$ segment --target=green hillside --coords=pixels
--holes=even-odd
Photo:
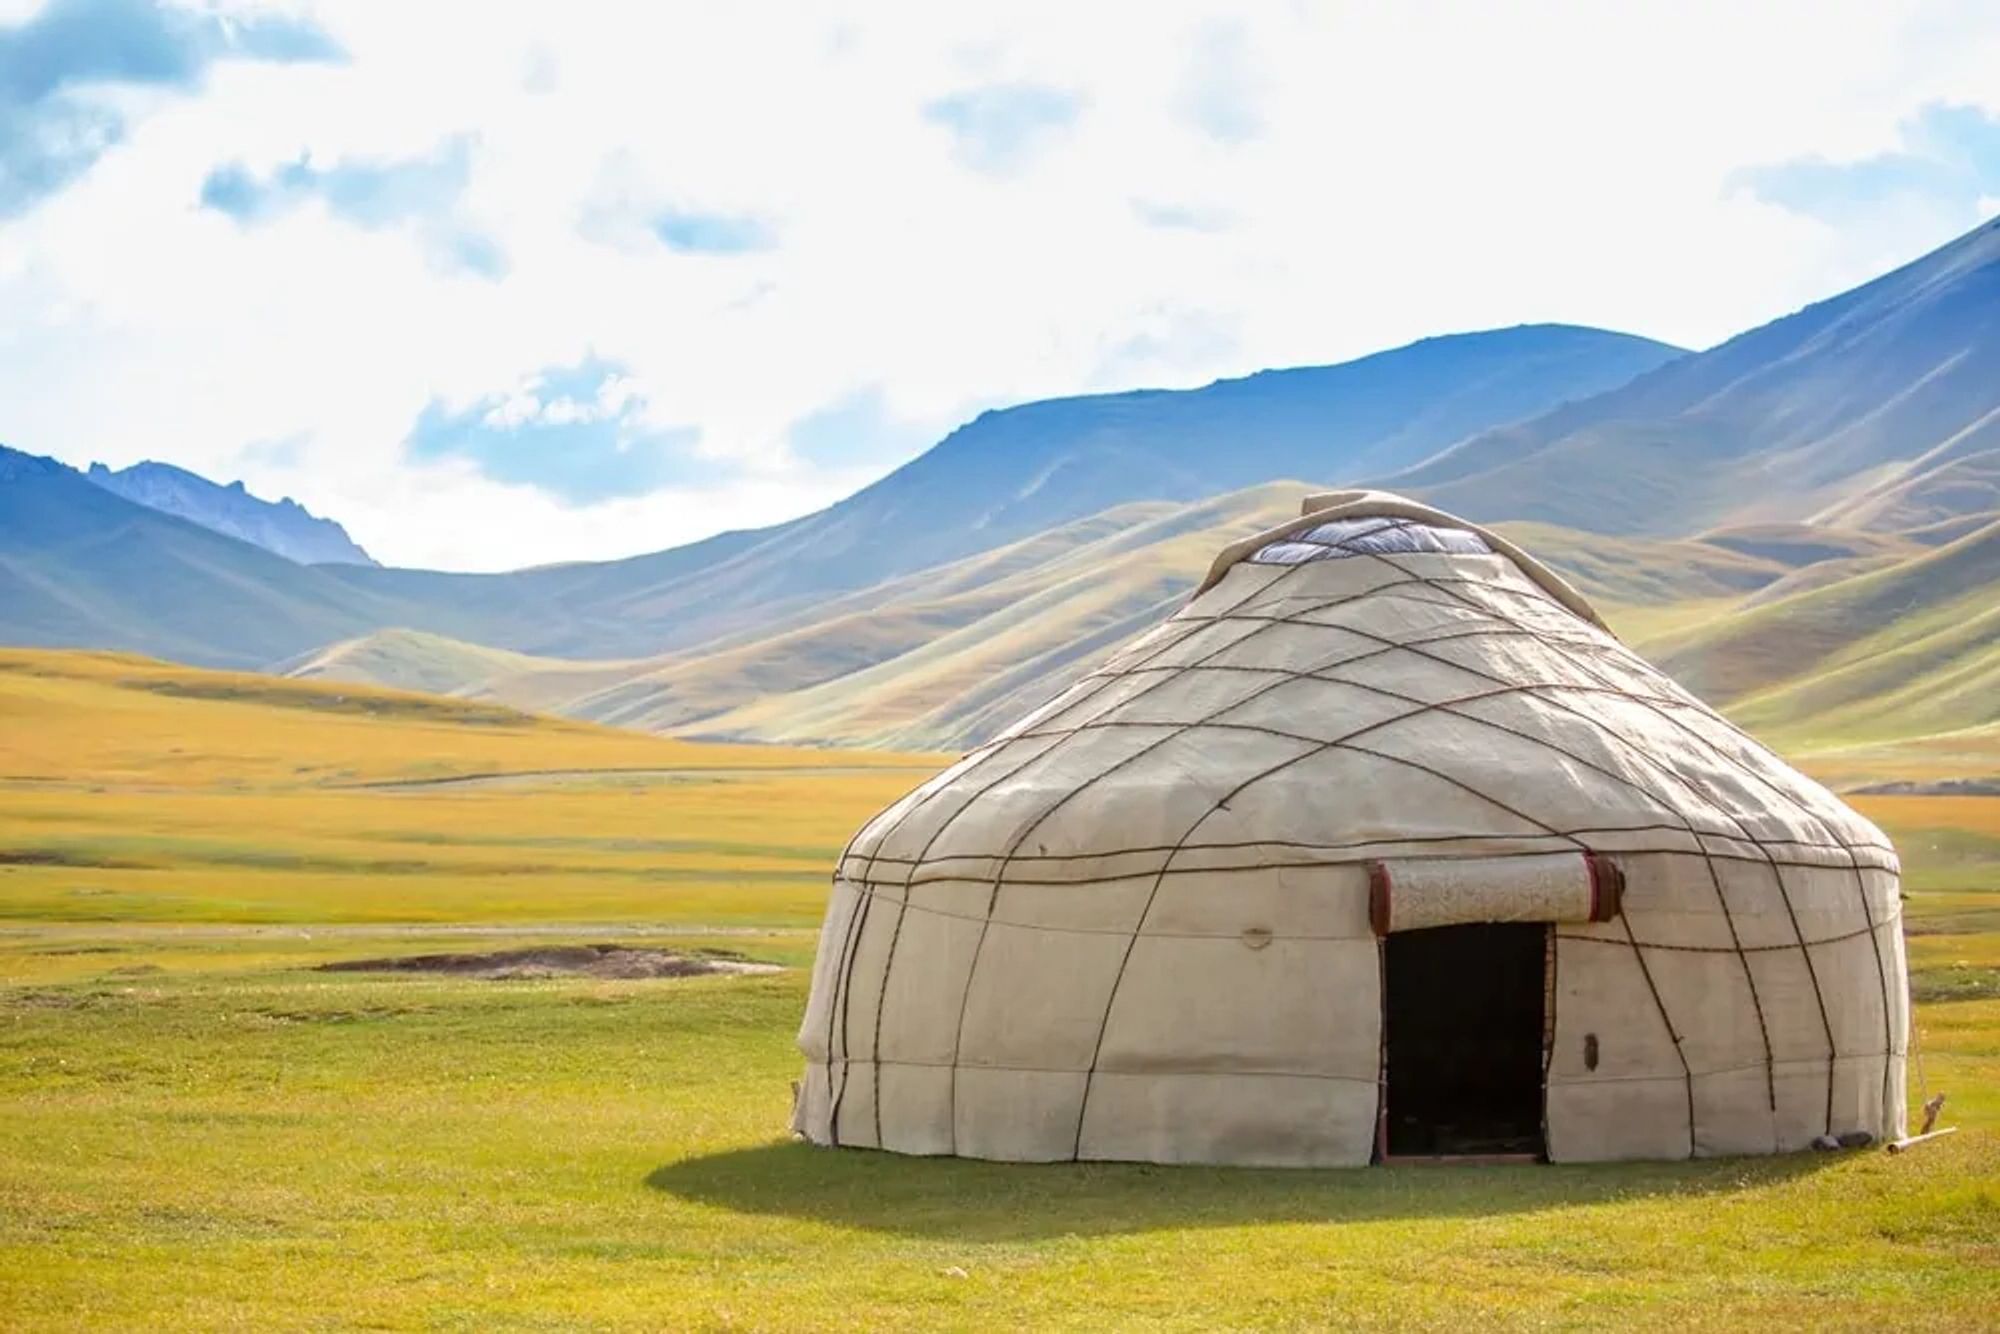
[[[1222,545],[1296,516],[1302,483],[1275,483],[1143,518],[1009,574],[982,592],[990,611],[881,664],[791,694],[751,697],[739,708],[704,723],[692,733],[714,737],[829,741],[910,748],[963,746],[981,740],[1040,703],[1128,639],[1177,610]]]
[[[1988,613],[2000,611],[1994,592],[2000,585],[2000,517],[1977,532],[1941,548],[1732,615],[1649,647],[1657,662],[1696,693],[1726,703],[1741,701],[1805,679],[1872,662],[1943,636],[1963,649],[1977,649]]]
[[[656,732],[799,743],[951,748],[977,742],[1047,698],[1125,639],[1173,613],[1224,544],[1292,517],[1308,485],[1285,481],[1193,504],[1150,503],[1122,506],[1015,544],[880,585],[795,615],[772,633],[742,635],[707,652],[622,661],[570,661],[496,651],[406,631],[381,632],[308,657],[290,668],[300,674],[427,688]],[[1687,672],[1718,670],[1691,647],[1721,634],[1763,596],[1825,569],[1828,584],[1851,584],[1853,563],[1926,559],[1956,566],[1960,556],[1899,539],[1794,528],[1672,541],[1612,537],[1542,524],[1502,524],[1503,531],[1567,575],[1634,643],[1688,645]],[[1741,696],[1749,686],[1731,677],[1696,683],[1723,698]],[[1732,642],[1714,655],[1731,672],[1755,647]],[[1851,625],[1835,625],[1835,637],[1859,634]],[[1878,599],[1873,613],[1895,618]]]
[[[357,681],[429,693],[480,698],[496,697],[487,682],[509,681],[508,698],[522,708],[543,708],[536,683],[545,677],[556,678],[544,688],[553,700],[568,699],[593,679],[617,679],[629,665],[616,662],[583,664],[492,648],[423,631],[395,628],[359,636],[271,665],[267,670],[294,678]]]
[[[1763,735],[1800,744],[1868,743],[1938,735],[2000,723],[2000,515],[1980,530],[1942,548],[1723,617],[1650,646],[1657,662],[1692,689],[1722,704],[1737,720]]]
[[[1703,599],[1728,598],[1765,587],[1793,572],[1802,559],[1797,554],[1745,552],[1708,540],[1658,540],[1616,537],[1539,522],[1494,524],[1496,529],[1556,569],[1603,608],[1652,607]]]
[[[703,652],[624,661],[574,661],[509,653],[407,631],[381,631],[289,663],[293,674],[408,686],[517,704],[655,732],[878,745],[955,744],[994,729],[1123,640],[1173,611],[1222,544],[1294,516],[1305,483],[1276,483],[1193,505],[1156,502],[1125,505],[1010,545],[876,586],[794,615],[771,633],[742,635]]]

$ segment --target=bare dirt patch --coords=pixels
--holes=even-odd
[[[1904,780],[1878,783],[1853,789],[1856,795],[1954,796],[2000,796],[2000,777],[1986,778],[1969,778],[1934,781]]]
[[[79,869],[146,869],[142,863],[109,859],[85,853],[61,849],[29,848],[25,849],[0,849],[0,865],[68,868]]]
[[[320,965],[317,971],[421,973],[493,980],[514,980],[577,977],[620,980],[688,977],[717,974],[766,974],[781,971],[779,966],[720,951],[682,954],[660,949],[603,944],[530,947],[481,953],[442,953],[339,961]]]

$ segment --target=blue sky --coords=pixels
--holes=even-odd
[[[923,119],[950,132],[956,159],[970,169],[987,175],[1006,176],[1025,168],[1045,145],[1056,139],[1076,121],[1083,108],[1083,95],[1072,89],[1025,81],[988,83],[957,90],[923,104]]]
[[[651,220],[652,231],[667,249],[686,254],[731,255],[771,249],[777,242],[771,225],[755,217],[710,213],[666,207],[654,214]]]
[[[469,462],[495,481],[537,488],[562,502],[579,505],[640,497],[714,474],[716,464],[703,464],[693,452],[700,434],[694,427],[660,428],[646,422],[646,402],[629,379],[628,368],[591,355],[574,366],[545,369],[509,390],[456,410],[435,398],[423,408],[406,441],[410,457],[418,463],[454,457]]]
[[[95,0],[0,0],[0,442],[82,463],[158,458],[330,512],[388,560],[466,569],[628,554],[799,514],[867,483],[987,406],[1140,385],[1191,385],[1264,367],[1331,362],[1442,332],[1546,320],[1596,324],[1702,346],[1864,279],[1962,233],[2000,207],[2000,9],[1963,0],[1568,3],[1158,3],[1143,10],[1044,3],[670,6]]]
[[[2000,198],[2000,114],[1972,104],[1937,101],[1925,104],[1897,126],[1897,147],[1840,162],[1817,154],[1745,168],[1732,179],[1738,188],[1777,207],[1839,225],[1864,225],[1880,211],[1902,204],[1931,208],[1945,216],[1976,220]]]
[[[444,272],[460,271],[497,281],[507,276],[506,258],[497,238],[459,219],[457,206],[468,185],[475,135],[463,134],[449,139],[423,155],[392,159],[341,159],[324,165],[314,161],[309,152],[260,172],[237,160],[216,166],[203,179],[198,199],[202,207],[220,212],[244,226],[257,226],[315,202],[336,219],[367,231],[409,225],[419,237],[432,262]]]
[[[210,67],[221,61],[328,62],[344,58],[340,46],[308,18],[276,13],[248,13],[227,21],[214,13],[161,7],[142,0],[55,0],[23,14],[0,34],[0,216],[22,212],[69,183],[124,138],[127,116],[117,105],[91,93],[117,87],[193,92],[200,87]]]

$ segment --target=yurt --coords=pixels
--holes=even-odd
[[[1897,859],[1883,833],[1624,647],[1577,592],[1501,535],[1394,495],[1348,492],[1309,498],[1302,518],[1228,546],[1182,611],[866,824],[839,859],[799,1043],[807,1057],[793,1127],[816,1144],[1017,1161],[1094,1160],[1320,1166],[1464,1155],[1579,1161],[1784,1153],[1828,1135],[1904,1133],[1907,990]]]

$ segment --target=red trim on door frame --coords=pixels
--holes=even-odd
[[[1368,862],[1369,890],[1369,917],[1372,929],[1378,937],[1384,937],[1390,933],[1392,884],[1391,873],[1386,861],[1375,860]]]

